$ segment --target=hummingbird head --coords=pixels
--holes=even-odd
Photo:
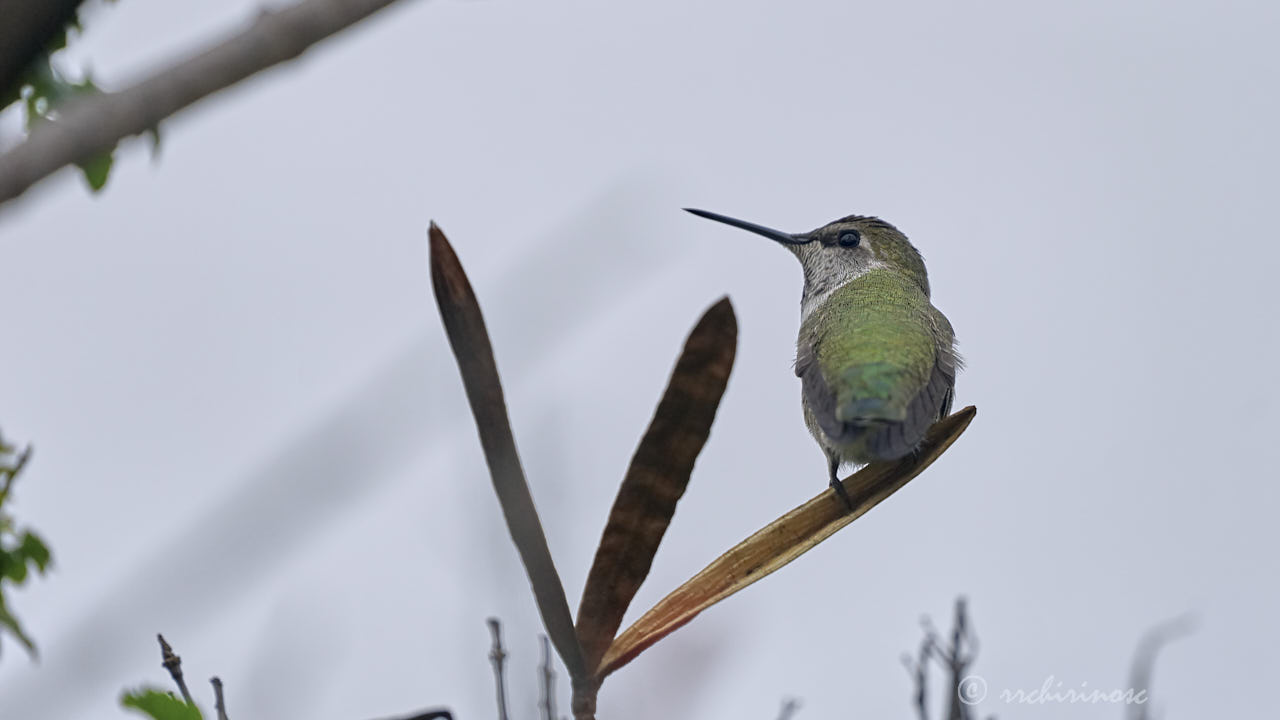
[[[898,271],[917,284],[928,298],[929,288],[926,270],[920,253],[896,227],[876,217],[852,215],[837,220],[807,233],[793,234],[710,212],[686,208],[688,212],[768,237],[790,250],[800,261],[804,271],[805,285],[802,303],[806,311],[826,298],[831,292],[872,269],[890,269]]]

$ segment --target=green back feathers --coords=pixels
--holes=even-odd
[[[912,276],[890,269],[876,269],[868,272],[836,290],[819,311],[809,315],[800,336],[811,338],[818,367],[835,397],[835,417],[842,422],[861,420],[901,421],[906,418],[910,403],[928,382],[937,358],[937,343],[931,331],[929,300]]]

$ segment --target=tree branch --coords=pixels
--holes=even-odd
[[[163,120],[190,105],[274,65],[297,57],[311,46],[392,4],[397,0],[305,0],[281,11],[264,11],[248,28],[119,92],[97,94],[75,99],[58,108],[59,119],[38,124],[24,141],[0,156],[0,205],[19,196],[36,183],[64,166],[84,162],[113,148],[121,139],[153,129]]]

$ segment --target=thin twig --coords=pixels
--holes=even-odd
[[[223,683],[219,677],[215,676],[209,679],[213,687],[215,698],[215,705],[217,716],[217,720],[229,720],[226,710],[223,689]]]
[[[280,11],[263,10],[255,21],[242,31],[157,72],[123,91],[83,96],[57,108],[58,119],[37,124],[24,141],[0,156],[0,205],[19,196],[37,182],[65,166],[83,162],[114,148],[120,140],[155,128],[164,119],[194,103],[274,65],[296,58],[312,45],[393,4],[397,0],[305,0]]]
[[[783,701],[781,709],[778,716],[778,720],[790,720],[797,712],[801,704],[800,701],[794,698],[788,698]]]
[[[966,603],[964,597],[957,597],[950,644],[938,654],[945,664],[949,672],[949,685],[948,720],[969,720],[971,705],[962,698],[962,684],[967,676],[967,670],[976,657],[976,650],[973,646],[972,637],[968,631],[968,624],[966,616]]]
[[[432,710],[425,710],[410,716],[404,716],[396,718],[388,718],[385,720],[454,720],[450,711],[442,709],[434,709]]]
[[[156,634],[162,651],[162,666],[167,670],[178,687],[186,703],[194,706],[194,701],[185,683],[181,667],[181,659],[173,650],[161,634]]]
[[[966,680],[969,676],[968,671],[977,658],[978,642],[967,616],[967,605],[964,597],[958,597],[956,603],[950,640],[944,643],[928,616],[921,619],[924,635],[915,659],[905,655],[903,662],[912,678],[914,687],[914,703],[919,720],[929,720],[928,697],[928,684],[930,659],[936,661],[946,674],[949,693],[946,697],[945,716],[948,720],[970,720],[973,716],[973,704],[982,699],[969,692],[966,696]]]
[[[494,672],[498,713],[498,720],[508,720],[507,704],[504,675],[504,663],[506,655],[501,642],[501,627],[498,618],[489,618],[487,622],[492,636],[492,646],[489,656],[493,666]]]
[[[556,720],[555,705],[555,689],[554,685],[555,677],[549,639],[546,635],[540,635],[542,651],[541,673],[542,687],[542,710],[544,720]]]
[[[1153,716],[1151,706],[1150,689],[1156,658],[1165,645],[1194,631],[1195,627],[1194,616],[1187,614],[1165,621],[1147,631],[1138,644],[1130,674],[1130,690],[1135,693],[1141,693],[1142,702],[1128,703],[1128,715],[1131,720],[1150,720]]]
[[[928,671],[928,662],[936,641],[931,625],[926,617],[922,622],[925,628],[925,636],[921,643],[915,659],[908,655],[904,655],[903,662],[912,678],[915,690],[914,695],[914,702],[919,720],[929,720],[927,703]]]
[[[11,466],[5,467],[0,467],[0,475],[4,476],[3,484],[0,487],[0,503],[4,503],[3,502],[11,491],[13,483],[21,472],[29,460],[33,451],[33,447],[29,445],[18,453],[16,459]],[[3,440],[0,440],[0,445],[2,445]]]

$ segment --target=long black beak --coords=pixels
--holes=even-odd
[[[790,245],[801,245],[813,241],[806,234],[794,235],[753,223],[698,209],[683,208],[688,212],[704,218],[723,223],[761,235],[780,243]]]

